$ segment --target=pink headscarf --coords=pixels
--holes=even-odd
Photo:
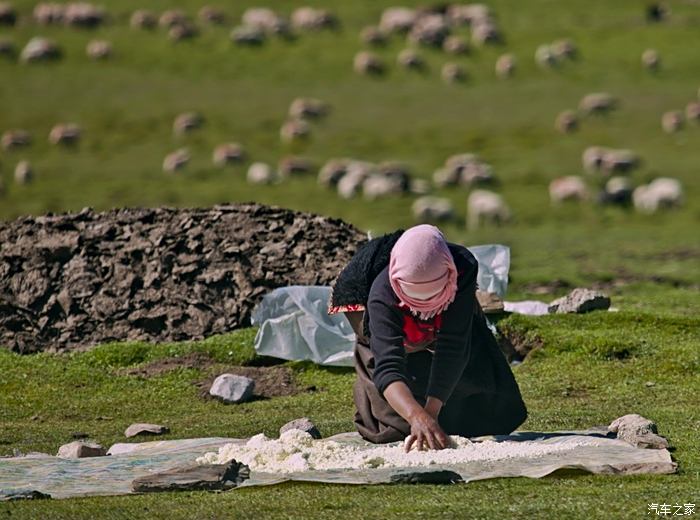
[[[404,232],[391,250],[389,266],[389,278],[391,286],[401,303],[409,307],[411,311],[422,319],[428,319],[445,310],[454,299],[457,291],[457,270],[452,256],[443,235],[437,227],[425,224],[413,227]]]

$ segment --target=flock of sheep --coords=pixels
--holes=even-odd
[[[447,158],[443,166],[434,171],[432,182],[414,177],[406,165],[396,162],[373,163],[351,158],[338,158],[327,161],[317,173],[320,185],[335,189],[340,197],[347,199],[361,195],[370,200],[397,194],[418,195],[412,206],[414,218],[422,223],[455,219],[455,210],[449,199],[429,194],[433,188],[467,187],[470,191],[467,201],[467,224],[471,229],[487,222],[499,224],[510,220],[511,212],[501,195],[487,189],[496,179],[491,166],[472,153],[462,153]],[[489,7],[481,4],[456,4],[433,9],[394,7],[384,10],[377,24],[361,29],[360,42],[371,47],[385,45],[390,37],[405,38],[408,46],[397,54],[396,62],[400,67],[417,70],[425,68],[425,62],[418,49],[422,46],[438,47],[449,55],[467,54],[472,47],[503,42],[503,35]],[[596,200],[602,203],[631,204],[642,213],[682,205],[684,189],[676,179],[659,178],[646,185],[634,186],[630,175],[642,162],[634,151],[591,146],[582,153],[582,168],[597,187]],[[231,39],[239,45],[262,45],[269,36],[292,37],[299,32],[338,28],[340,22],[333,13],[323,9],[299,7],[287,18],[267,8],[250,8],[243,13],[240,24],[231,30]],[[32,18],[37,25],[59,24],[72,27],[96,27],[109,21],[108,15],[103,9],[83,1],[65,4],[41,3],[33,9]],[[329,115],[329,105],[317,99],[299,97],[291,103],[286,119],[280,129],[280,140],[286,144],[309,139],[315,121]],[[198,24],[180,10],[169,10],[159,14],[141,8],[130,15],[129,23],[134,29],[153,30],[161,27],[174,42],[197,36]],[[619,101],[608,92],[586,94],[576,110],[563,110],[555,119],[555,129],[563,134],[576,131],[583,118],[610,113],[619,108]],[[312,172],[316,166],[304,157],[287,156],[275,168],[266,163],[254,162],[248,166],[247,181],[256,184],[278,183],[291,175]],[[571,201],[585,201],[594,199],[583,176],[568,176],[555,179],[549,185],[550,200],[555,204]],[[555,67],[578,58],[578,49],[572,40],[562,39],[538,47],[533,57],[540,67]],[[35,36],[19,52],[20,62],[36,62],[61,58],[61,47],[50,39]],[[686,121],[700,123],[700,102],[693,100],[683,110],[672,110],[662,114],[661,127],[667,133],[682,131]],[[212,152],[212,161],[217,168],[248,161],[244,146],[235,141],[219,144]],[[383,74],[388,66],[380,56],[368,49],[355,54],[353,65],[357,73],[370,75]],[[81,127],[70,122],[53,126],[48,139],[53,145],[75,145],[81,138]],[[177,116],[173,123],[174,135],[183,136],[202,128],[205,121],[201,114],[188,112]],[[4,131],[0,144],[4,150],[29,146],[33,140],[27,131],[18,129]],[[187,148],[180,148],[164,157],[162,169],[172,174],[184,168],[192,158]],[[85,52],[91,59],[106,59],[113,55],[112,43],[104,40],[91,40]],[[501,79],[511,78],[518,63],[512,54],[503,54],[496,60],[495,73]],[[464,80],[468,73],[460,63],[446,62],[441,69],[442,80],[452,83]],[[227,16],[216,8],[205,6],[198,13],[199,24],[227,24]],[[34,176],[29,161],[20,160],[15,167],[15,182],[26,185]],[[14,25],[20,18],[10,3],[0,1],[0,25]],[[654,73],[662,64],[657,50],[647,49],[642,53],[641,64]],[[0,39],[0,55],[15,56],[15,47],[11,41]],[[454,32],[460,27],[469,27],[470,39]],[[0,195],[4,191],[0,180]]]

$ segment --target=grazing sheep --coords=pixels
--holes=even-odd
[[[258,46],[263,44],[266,38],[264,31],[254,27],[244,26],[239,26],[231,30],[230,37],[233,42],[239,45],[254,46]]]
[[[555,129],[561,133],[565,134],[573,132],[578,129],[578,118],[575,112],[571,110],[566,110],[559,113],[556,118],[555,123]]]
[[[257,162],[252,164],[251,164],[247,172],[247,181],[252,184],[271,184],[278,181],[278,177],[271,167],[267,163]]]
[[[34,8],[32,16],[39,25],[49,25],[63,22],[65,10],[65,5],[56,3],[39,3]]]
[[[497,59],[495,67],[496,75],[500,78],[504,79],[509,78],[514,74],[516,66],[516,61],[515,57],[511,54],[504,54]]]
[[[433,182],[436,186],[440,188],[450,186],[454,186],[459,184],[460,178],[460,172],[457,168],[453,168],[442,167],[434,171],[433,176]]]
[[[454,35],[446,37],[442,45],[443,50],[447,53],[455,55],[467,54],[469,51],[469,46],[466,40],[460,36]]]
[[[441,70],[441,76],[443,80],[447,83],[457,83],[465,81],[467,77],[466,71],[462,65],[455,63],[448,62],[444,64]]]
[[[224,12],[219,9],[215,7],[209,6],[202,6],[198,12],[198,18],[203,22],[208,23],[214,25],[223,25],[226,21],[226,16]]]
[[[73,145],[77,144],[81,136],[81,130],[78,125],[71,123],[59,124],[54,126],[51,130],[49,136],[49,143],[56,145]]]
[[[572,40],[568,39],[561,39],[557,40],[551,44],[550,48],[556,60],[562,60],[566,59],[573,60],[577,58],[578,54],[578,50],[576,46]]]
[[[33,170],[28,160],[21,160],[16,166],[14,172],[14,178],[16,183],[21,185],[25,185],[30,183],[33,179]]]
[[[495,44],[500,43],[502,39],[500,31],[492,20],[488,19],[489,20],[480,21],[472,25],[472,42],[478,46],[483,46],[489,44]]]
[[[608,149],[598,146],[592,146],[585,149],[582,155],[582,163],[584,170],[590,173],[595,173],[601,170],[605,156],[609,151]]]
[[[201,128],[204,122],[204,118],[199,113],[193,112],[187,112],[178,115],[173,122],[173,133],[178,136],[184,135],[194,130]]]
[[[93,40],[88,43],[86,50],[86,55],[91,59],[95,60],[99,60],[106,59],[111,57],[113,52],[112,45],[110,42],[103,40]]]
[[[158,25],[162,28],[169,29],[177,25],[184,24],[188,22],[188,18],[186,14],[181,10],[177,9],[171,9],[163,12],[158,20]]]
[[[490,10],[486,5],[480,4],[455,4],[448,6],[446,14],[447,18],[451,25],[456,26],[470,26],[492,20],[492,15]]]
[[[585,201],[588,197],[588,192],[585,184],[582,178],[578,176],[565,176],[551,181],[549,185],[549,193],[551,202],[555,204],[567,201]]]
[[[384,31],[377,27],[373,26],[367,26],[362,29],[360,33],[360,39],[361,43],[368,45],[375,46],[384,46],[387,42],[387,36]]]
[[[242,24],[259,29],[266,33],[270,34],[285,35],[289,34],[289,24],[287,20],[277,14],[272,10],[268,8],[249,8],[242,14]]]
[[[4,56],[9,58],[13,58],[16,54],[16,48],[14,43],[10,40],[4,39],[0,39],[0,56]]]
[[[414,219],[420,223],[426,223],[443,222],[451,220],[455,217],[454,209],[450,199],[431,196],[424,196],[415,200],[412,205],[411,209]]]
[[[425,179],[415,178],[410,179],[410,184],[408,190],[409,193],[417,195],[425,195],[431,192],[431,185],[429,181]]]
[[[642,65],[647,69],[654,72],[657,71],[660,66],[660,57],[657,51],[653,49],[648,49],[643,52],[641,59]]]
[[[588,115],[595,114],[606,114],[618,107],[618,100],[609,93],[600,92],[602,93],[592,93],[587,95],[582,98],[579,104],[579,108],[583,113]]]
[[[419,17],[414,24],[408,35],[408,40],[414,43],[439,47],[443,45],[443,43],[449,34],[450,30],[445,17],[439,14],[428,14]]]
[[[20,147],[31,145],[31,136],[27,131],[19,129],[21,130],[9,130],[3,133],[0,143],[4,150],[8,150]]]
[[[338,181],[336,186],[338,194],[343,198],[348,199],[353,198],[360,191],[365,180],[370,176],[378,173],[375,164],[364,161],[350,160],[347,165],[345,174]]]
[[[325,9],[318,9],[308,6],[295,9],[291,16],[291,23],[293,28],[301,30],[311,30],[332,29],[337,27],[338,21],[336,17],[329,11]]]
[[[365,51],[356,54],[354,58],[353,64],[355,72],[365,75],[380,75],[384,73],[385,69],[385,65],[381,58],[375,54]]]
[[[318,183],[326,187],[336,187],[339,181],[347,172],[348,167],[350,163],[350,159],[332,159],[327,162],[324,165],[320,170],[318,176]]]
[[[661,209],[668,209],[681,206],[683,202],[683,190],[679,181],[675,179],[662,177],[654,180],[647,185],[643,185],[638,187],[633,191],[632,198],[635,208],[639,211],[645,213],[654,213]]]
[[[225,143],[220,145],[219,145],[214,149],[212,158],[214,165],[221,167],[231,164],[239,163],[245,161],[246,155],[244,148],[238,143]]]
[[[106,19],[104,10],[91,4],[84,2],[75,2],[66,4],[63,16],[64,23],[69,26],[80,27],[88,27],[92,28],[101,25]]]
[[[633,151],[625,149],[603,149],[604,153],[601,162],[600,169],[604,174],[609,175],[613,173],[627,173],[637,168],[640,164],[639,156]]]
[[[14,8],[10,3],[6,2],[0,2],[0,25],[6,25],[11,26],[15,25],[17,20],[17,16],[16,12]]]
[[[674,110],[663,113],[661,121],[662,129],[667,133],[674,133],[682,129],[684,125],[684,121],[682,111]]]
[[[488,184],[494,181],[493,171],[491,166],[480,159],[474,154],[467,153],[454,155],[447,159],[444,166],[434,172],[433,177],[434,184],[439,187],[453,186],[455,185],[472,186],[478,184]]]
[[[400,51],[397,57],[397,64],[402,67],[408,69],[412,69],[417,70],[425,68],[425,62],[421,55],[411,48],[407,48]]]
[[[130,18],[130,26],[135,29],[152,29],[156,27],[158,20],[156,16],[153,12],[144,9],[140,9],[133,12]]]
[[[280,129],[280,137],[283,142],[290,143],[305,140],[309,138],[311,132],[311,128],[308,122],[302,119],[292,119],[285,122]]]
[[[418,16],[415,9],[404,7],[391,7],[384,10],[382,13],[379,26],[381,30],[387,33],[406,33],[410,31],[415,23]]]
[[[557,58],[552,50],[551,46],[547,44],[544,44],[539,46],[536,50],[535,55],[535,61],[540,67],[547,68],[552,68],[558,64]]]
[[[186,148],[181,148],[169,154],[164,158],[162,167],[164,172],[169,173],[174,173],[184,168],[186,164],[190,161],[190,154]]]
[[[328,104],[318,99],[312,98],[296,98],[291,103],[288,114],[291,118],[298,119],[304,118],[313,119],[319,119],[326,116],[329,112],[329,108]]]
[[[510,220],[511,214],[509,209],[501,196],[497,193],[485,190],[475,190],[470,193],[467,202],[467,227],[472,230],[476,229],[486,223],[491,223],[499,225]]]
[[[177,24],[171,27],[168,31],[168,36],[170,40],[176,42],[195,37],[199,33],[195,25],[189,22],[185,22],[187,23]]]
[[[281,177],[287,177],[293,175],[310,173],[314,168],[313,162],[306,158],[294,156],[288,156],[281,159],[278,164],[278,172]]]
[[[20,60],[25,63],[45,61],[59,59],[61,56],[61,50],[55,42],[46,38],[38,37],[33,37],[21,51]]]
[[[604,189],[599,198],[599,202],[609,204],[623,205],[628,205],[631,201],[633,189],[631,181],[628,177],[616,176],[610,178],[606,183]]]
[[[374,174],[367,177],[362,184],[363,197],[368,200],[374,200],[378,198],[403,193],[407,191],[400,178],[379,174]]]
[[[692,121],[700,121],[700,102],[690,102],[686,105],[685,112],[685,116],[687,120]]]

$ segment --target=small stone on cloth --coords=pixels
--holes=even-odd
[[[132,489],[136,492],[147,492],[193,490],[224,490],[234,488],[249,477],[249,467],[232,460],[224,464],[196,465],[191,465],[162,472],[136,478],[132,482]]]
[[[567,296],[552,301],[549,306],[549,313],[585,313],[594,310],[607,310],[610,306],[611,302],[609,297],[600,292],[583,288],[576,288]]]
[[[75,441],[61,446],[58,451],[57,457],[64,458],[81,458],[105,456],[106,454],[106,449],[100,445],[95,443],[80,441]]]
[[[247,401],[253,396],[255,386],[255,382],[248,377],[231,374],[222,374],[215,379],[209,391],[209,394],[228,403],[239,403]]]
[[[125,436],[128,438],[143,434],[152,435],[158,435],[167,433],[170,431],[167,427],[160,425],[145,423],[136,423],[129,426],[125,431]]]
[[[315,439],[321,439],[322,437],[321,433],[310,419],[306,417],[303,417],[289,422],[282,426],[279,431],[280,435],[289,430],[295,429],[303,431],[309,434]]]
[[[658,449],[665,449],[669,447],[667,439],[659,435],[656,424],[652,421],[637,414],[628,414],[614,420],[608,427],[609,431],[617,434],[617,438],[625,441],[636,447]]]

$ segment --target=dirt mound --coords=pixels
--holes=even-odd
[[[261,399],[295,395],[304,392],[315,391],[316,387],[303,387],[298,385],[295,380],[293,371],[289,367],[281,366],[258,367],[244,366],[229,366],[221,368],[214,374],[203,380],[194,383],[199,389],[199,396],[204,399],[215,399],[208,393],[215,379],[221,374],[228,373],[247,377],[255,381],[254,398]]]
[[[297,284],[330,284],[365,237],[361,232],[340,220],[254,204],[216,206],[208,209],[124,209],[98,213],[87,208],[79,213],[25,218],[0,224],[0,345],[22,352],[77,349],[113,340],[139,340],[162,341],[197,339],[249,325],[250,312],[265,293],[276,287]]]

